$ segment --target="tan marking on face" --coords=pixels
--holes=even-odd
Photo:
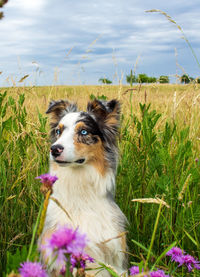
[[[76,124],[75,129],[76,134],[77,133],[79,129],[83,129],[87,127],[86,126],[83,122],[80,122]]]
[[[87,159],[87,163],[93,165],[100,173],[103,177],[105,175],[107,166],[107,162],[104,155],[104,149],[101,141],[99,137],[94,135],[88,134],[88,140],[94,138],[95,136],[98,140],[97,142],[93,144],[89,144],[81,143],[78,138],[78,134],[77,133],[79,129],[87,129],[84,123],[82,122],[80,122],[76,125],[75,130],[76,133],[74,139],[75,150],[77,154],[80,158],[82,157]]]
[[[63,131],[64,127],[64,124],[60,123],[59,124],[58,126],[61,131]]]

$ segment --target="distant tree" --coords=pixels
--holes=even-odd
[[[137,78],[137,82],[140,83],[148,83],[148,81],[149,77],[145,74],[139,74]]]
[[[0,8],[2,8],[8,1],[9,0],[0,0]],[[1,20],[4,16],[3,12],[0,12],[0,18]]]
[[[188,75],[184,74],[185,75],[182,75],[180,79],[181,83],[187,84],[190,83],[190,79]]]
[[[169,83],[169,77],[164,75],[161,75],[158,80],[158,82],[162,84],[167,83]]]
[[[197,78],[196,81],[199,85],[200,83],[200,78]]]
[[[155,77],[148,77],[148,83],[156,83],[157,82],[157,78]]]
[[[136,76],[132,74],[132,69],[130,75],[127,75],[126,78],[127,83],[130,83],[130,86],[132,86],[132,84],[137,82],[137,80]]]
[[[157,78],[155,77],[149,77],[145,74],[139,74],[137,78],[137,82],[140,83],[156,83],[157,82]]]
[[[111,84],[113,82],[109,80],[110,79],[104,78],[100,78],[99,81],[100,82],[103,84]]]

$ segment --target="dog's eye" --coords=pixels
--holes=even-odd
[[[59,129],[57,129],[56,132],[57,135],[60,135],[61,134],[61,130]]]
[[[81,132],[82,135],[87,135],[89,133],[84,129],[82,129]]]

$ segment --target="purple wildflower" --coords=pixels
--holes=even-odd
[[[71,271],[73,271],[74,268],[80,268],[85,269],[86,265],[86,261],[87,262],[93,263],[94,261],[94,259],[88,255],[84,253],[80,253],[77,255],[72,254],[70,258],[71,267]]]
[[[151,275],[148,275],[148,276],[153,277],[170,277],[169,275],[165,275],[165,272],[162,270],[156,270],[158,271],[153,271],[149,273]],[[129,269],[130,271],[130,275],[133,276],[134,276],[140,273],[139,271],[139,267],[138,266],[134,266]],[[142,269],[142,273],[144,270],[145,269]],[[147,276],[146,274],[144,277],[148,277]]]
[[[198,261],[192,256],[188,254],[184,255],[185,251],[184,251],[177,247],[173,247],[170,251],[168,251],[166,255],[171,256],[172,261],[178,262],[179,264],[178,266],[186,265],[188,269],[189,272],[193,270],[195,268],[199,270],[200,270],[200,262]]]
[[[52,187],[52,186],[58,179],[58,177],[57,176],[53,176],[48,173],[44,174],[43,174],[35,178],[36,179],[40,179],[41,183],[42,183],[50,187]]]
[[[164,271],[162,270],[158,270],[156,271],[150,272],[150,276],[153,277],[169,277],[169,275],[166,275]]]
[[[65,265],[61,268],[60,273],[60,275],[65,276],[66,272],[66,266]]]
[[[200,270],[200,262],[196,260],[195,259],[194,257],[188,254],[186,255],[184,255],[182,259],[183,259],[183,261],[180,265],[180,266],[184,264],[187,266],[189,272],[193,270],[193,267],[199,270]]]
[[[21,268],[19,268],[19,273],[20,273],[22,277],[46,277],[48,276],[46,272],[43,268],[41,264],[37,262],[25,262],[21,264],[20,263]]]
[[[63,263],[67,261],[66,255],[71,255],[69,254],[77,255],[80,253],[82,253],[85,247],[87,242],[86,235],[84,234],[79,233],[78,229],[74,230],[65,225],[66,226],[60,226],[52,235],[50,239],[48,239],[46,244],[42,246],[42,249],[45,249],[47,255],[52,255],[53,257],[57,257],[57,262],[63,265]]]
[[[171,256],[171,260],[177,262],[181,264],[183,261],[183,257],[184,251],[178,247],[172,247],[166,254],[167,256]]]
[[[133,276],[139,274],[139,266],[133,266],[128,270],[130,271],[130,275]]]

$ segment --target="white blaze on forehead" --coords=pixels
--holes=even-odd
[[[64,127],[69,128],[73,127],[73,126],[75,127],[76,122],[80,116],[80,112],[74,112],[72,113],[68,113],[61,119],[60,123],[64,125]]]
[[[58,139],[54,144],[54,145],[59,144],[63,146],[64,148],[63,152],[56,160],[71,162],[75,161],[77,157],[76,156],[75,152],[74,141],[75,129],[76,123],[80,116],[80,114],[79,112],[75,112],[73,113],[69,113],[67,114],[61,119],[60,124],[63,124],[64,128],[64,129],[61,135]]]

